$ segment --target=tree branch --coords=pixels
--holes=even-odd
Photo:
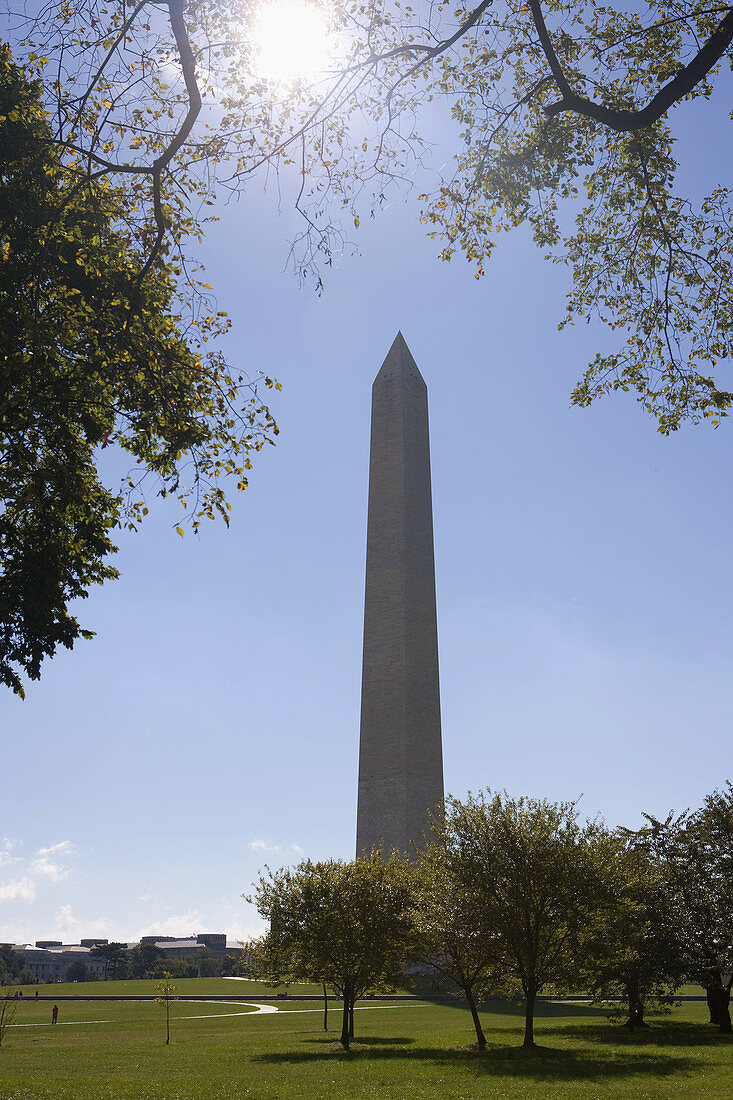
[[[562,98],[544,109],[548,119],[562,113],[571,112],[593,119],[618,132],[632,132],[652,125],[675,103],[691,92],[721,59],[733,39],[733,9],[729,8],[724,19],[689,64],[684,67],[641,109],[633,111],[608,108],[574,92],[567,79],[556,53],[542,13],[540,0],[529,0],[529,5],[542,48]]]
[[[192,129],[202,105],[201,96],[196,76],[195,61],[183,14],[184,0],[169,0],[168,5],[171,25],[179,55],[185,84],[189,99],[189,107],[186,117],[178,131],[163,153],[154,162],[154,169],[161,171],[167,166],[184,143]]]

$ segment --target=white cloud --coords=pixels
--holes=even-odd
[[[71,870],[58,861],[73,855],[76,851],[75,846],[69,841],[62,841],[44,848],[40,848],[28,866],[28,872],[31,876],[46,878],[54,882],[60,881],[68,876]]]
[[[36,885],[31,878],[23,877],[0,885],[0,901],[13,900],[22,900],[27,901],[34,900],[36,896]]]
[[[18,864],[25,864],[23,869],[17,867],[15,878],[0,884],[0,901],[31,901],[36,898],[38,885],[41,881],[58,882],[66,878],[71,871],[64,865],[64,861],[75,854],[76,849],[73,843],[66,840],[38,849],[33,857],[27,861],[14,853],[16,845],[14,840],[5,837],[0,843],[0,868]]]
[[[254,852],[271,853],[292,853],[298,855],[303,855],[304,851],[298,844],[282,845],[276,845],[270,844],[260,839],[256,839],[248,842],[248,848]]]
[[[65,904],[56,911],[55,918],[55,931],[61,930],[66,933],[72,933],[79,928],[80,923],[74,915],[70,904]]]
[[[30,862],[28,868],[29,874],[38,877],[46,878],[53,882],[57,882],[62,880],[68,876],[70,872],[68,868],[64,868],[61,864],[56,863],[47,859],[37,859]]]
[[[104,917],[90,919],[86,918],[80,919],[76,917],[70,904],[64,904],[58,908],[54,916],[52,935],[56,938],[60,938],[65,942],[72,942],[77,940],[82,934],[86,936],[109,936],[113,929],[112,921]]]
[[[263,922],[256,924],[248,924],[230,921],[226,931],[228,942],[246,942],[252,939],[260,937],[267,929],[267,925]]]
[[[9,838],[3,838],[2,842],[0,842],[0,867],[6,866],[10,864],[18,861],[18,857],[12,855],[13,848],[15,847],[15,842]]]
[[[40,848],[37,853],[39,857],[58,856],[69,856],[76,853],[76,847],[71,841],[65,840],[46,847]]]

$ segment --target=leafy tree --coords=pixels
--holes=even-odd
[[[598,871],[605,888],[600,904],[590,912],[583,938],[584,975],[582,984],[598,1002],[620,995],[626,1004],[626,1026],[630,1029],[647,1026],[644,1017],[649,1007],[668,1008],[685,977],[685,947],[678,900],[664,865],[632,836],[621,831],[608,837],[608,842],[599,849],[602,858]]]
[[[18,953],[14,951],[11,944],[0,944],[0,983],[21,984],[18,979],[23,969],[22,957]]]
[[[247,959],[247,955],[250,944],[241,942],[238,950],[227,949],[227,951],[222,962],[222,976],[235,976],[244,977],[249,976],[249,972]]]
[[[235,954],[228,952],[225,957],[229,962],[229,966],[231,973],[237,976],[259,979],[264,979],[268,977],[268,973],[266,961],[266,952],[263,941],[265,937],[256,937],[246,941],[239,941],[240,950]]]
[[[488,791],[477,796],[469,795],[465,802],[448,798],[443,836],[448,860],[452,861],[460,886],[471,892],[482,881],[484,889],[475,893],[477,929],[492,929],[503,960],[504,989],[521,991],[525,1005],[524,1048],[534,1048],[534,1014],[537,995],[545,985],[560,988],[577,980],[580,971],[582,935],[601,892],[594,851],[602,841],[602,831],[594,823],[580,825],[574,803],[552,803],[545,800],[526,798],[515,799]]]
[[[77,960],[68,967],[66,974],[66,980],[70,982],[86,982],[89,978],[89,969],[83,961]]]
[[[708,796],[700,809],[675,817],[671,815],[663,822],[648,815],[649,825],[640,835],[664,863],[681,903],[684,941],[686,945],[686,969],[688,978],[700,983],[706,990],[711,1023],[717,1024],[722,1033],[731,1034],[730,998],[733,985],[733,784],[728,780],[724,789]]]
[[[156,1003],[164,1007],[166,1015],[166,1046],[170,1041],[170,1008],[173,1001],[177,999],[178,988],[173,984],[171,973],[167,971],[163,974],[162,979],[156,986]]]
[[[223,968],[221,962],[209,949],[198,950],[186,958],[173,958],[165,955],[165,966],[173,978],[209,977],[218,976]],[[163,961],[159,960],[158,970],[163,965]]]
[[[0,681],[23,696],[22,674],[37,680],[44,658],[90,634],[69,611],[69,601],[87,595],[90,586],[117,576],[108,559],[115,549],[110,532],[118,523],[135,530],[147,513],[145,481],[162,497],[172,495],[191,508],[190,522],[195,531],[204,517],[228,517],[229,506],[222,483],[229,476],[243,490],[252,456],[278,429],[243,373],[231,371],[219,351],[206,349],[226,328],[226,318],[205,309],[199,296],[197,316],[182,317],[179,284],[190,280],[179,260],[149,254],[147,235],[130,221],[131,196],[104,178],[87,173],[76,154],[53,144],[50,122],[41,105],[41,82],[27,79],[4,46],[0,50],[0,142],[3,152],[0,198],[0,468]],[[125,478],[122,490],[104,485],[98,467],[100,451],[113,444],[129,456],[136,471]]]
[[[128,952],[128,976],[137,979],[143,979],[163,976],[164,968],[168,963],[165,952],[154,943],[139,943]]]
[[[192,960],[196,966],[196,975],[203,977],[212,977],[220,975],[222,967],[221,961],[215,957],[212,951],[206,949],[200,953]]]
[[[435,821],[433,827],[436,840],[421,852],[416,871],[415,927],[420,958],[434,970],[445,976],[461,990],[470,1009],[479,1049],[485,1049],[486,1043],[477,1006],[487,993],[500,984],[503,949],[493,925],[486,923],[487,911],[484,901],[487,886],[482,867],[472,853],[451,843],[450,823]]]
[[[292,869],[283,869],[260,876],[253,897],[261,916],[270,922],[270,931],[263,942],[267,971],[275,983],[283,973],[303,981],[324,982],[337,990],[343,1000],[341,1044],[348,1051],[353,1032],[353,1012],[356,999],[371,990],[392,987],[404,977],[404,965],[412,944],[411,910],[412,878],[408,864],[394,855],[385,862],[377,851],[368,857],[350,863],[334,860],[315,862],[306,859]]]
[[[17,986],[32,984],[37,981],[36,975],[29,969],[25,967],[22,953],[14,951],[12,944],[0,944],[0,986],[10,985]]]
[[[105,964],[104,973],[104,980],[111,978],[114,980],[119,965],[126,955],[128,951],[127,944],[119,942],[110,942],[105,944],[98,944],[90,949],[90,956],[103,959]]]
[[[620,346],[595,358],[573,392],[579,406],[613,390],[630,390],[667,433],[687,419],[718,422],[729,410],[733,396],[716,381],[719,363],[730,356],[733,306],[729,293],[733,244],[729,188],[714,185],[699,202],[675,188],[674,114],[710,97],[732,50],[733,8],[690,1],[655,0],[643,8],[561,0],[484,0],[469,6],[401,5],[395,0],[344,0],[324,8],[342,49],[342,60],[314,84],[270,85],[257,74],[248,33],[256,9],[247,4],[176,0],[107,7],[95,0],[50,6],[29,27],[25,59],[49,75],[46,85],[57,147],[78,156],[89,174],[125,182],[153,257],[169,235],[179,240],[195,229],[189,210],[202,194],[208,195],[221,165],[222,186],[238,191],[263,163],[294,172],[305,232],[293,256],[305,275],[342,248],[360,217],[383,206],[396,186],[413,181],[425,154],[419,110],[438,96],[449,101],[457,131],[456,154],[433,192],[423,196],[422,219],[441,241],[444,260],[462,251],[480,277],[502,231],[526,225],[545,256],[571,270],[571,287],[562,326],[594,315],[619,334]]]

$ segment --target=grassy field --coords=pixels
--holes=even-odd
[[[116,996],[155,995],[156,980],[127,980],[123,981],[105,981],[78,983],[54,983],[16,987],[23,992],[23,997],[32,999],[37,989],[39,997],[80,996]],[[177,990],[183,995],[205,996],[210,995],[261,995],[272,996],[282,991],[262,981],[213,977],[209,978],[174,978],[173,982]],[[321,986],[297,986],[297,993],[321,993]]]
[[[487,1005],[482,1014],[490,1048],[483,1056],[475,1052],[469,1014],[463,1007],[399,1002],[357,1005],[355,1047],[348,1055],[337,1046],[338,1012],[331,1013],[329,1034],[323,1033],[321,1008],[308,1002],[284,1001],[262,1013],[254,1006],[219,1003],[176,1003],[172,1008],[172,1045],[165,1047],[164,1009],[152,1003],[60,1001],[59,1025],[49,1026],[51,1004],[27,998],[19,1006],[15,1024],[0,1050],[0,1100],[316,1100],[331,1097],[461,1100],[478,1097],[536,1100],[559,1098],[665,1100],[733,1097],[733,1043],[707,1024],[704,1004],[687,1004],[656,1020],[647,1032],[631,1034],[608,1021],[603,1011],[581,1006],[545,1004],[539,1013],[536,1036],[543,1049],[529,1057],[521,1051],[521,1011],[500,1003]],[[192,978],[186,991],[209,994],[255,988],[255,984]],[[124,984],[130,992],[151,992],[155,982],[66,987],[76,992],[109,991]]]

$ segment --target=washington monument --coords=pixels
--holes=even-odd
[[[400,332],[373,383],[371,432],[357,828],[357,856],[379,847],[386,856],[393,849],[410,854],[423,843],[430,816],[443,799],[443,783],[432,511],[428,423],[427,387]]]

